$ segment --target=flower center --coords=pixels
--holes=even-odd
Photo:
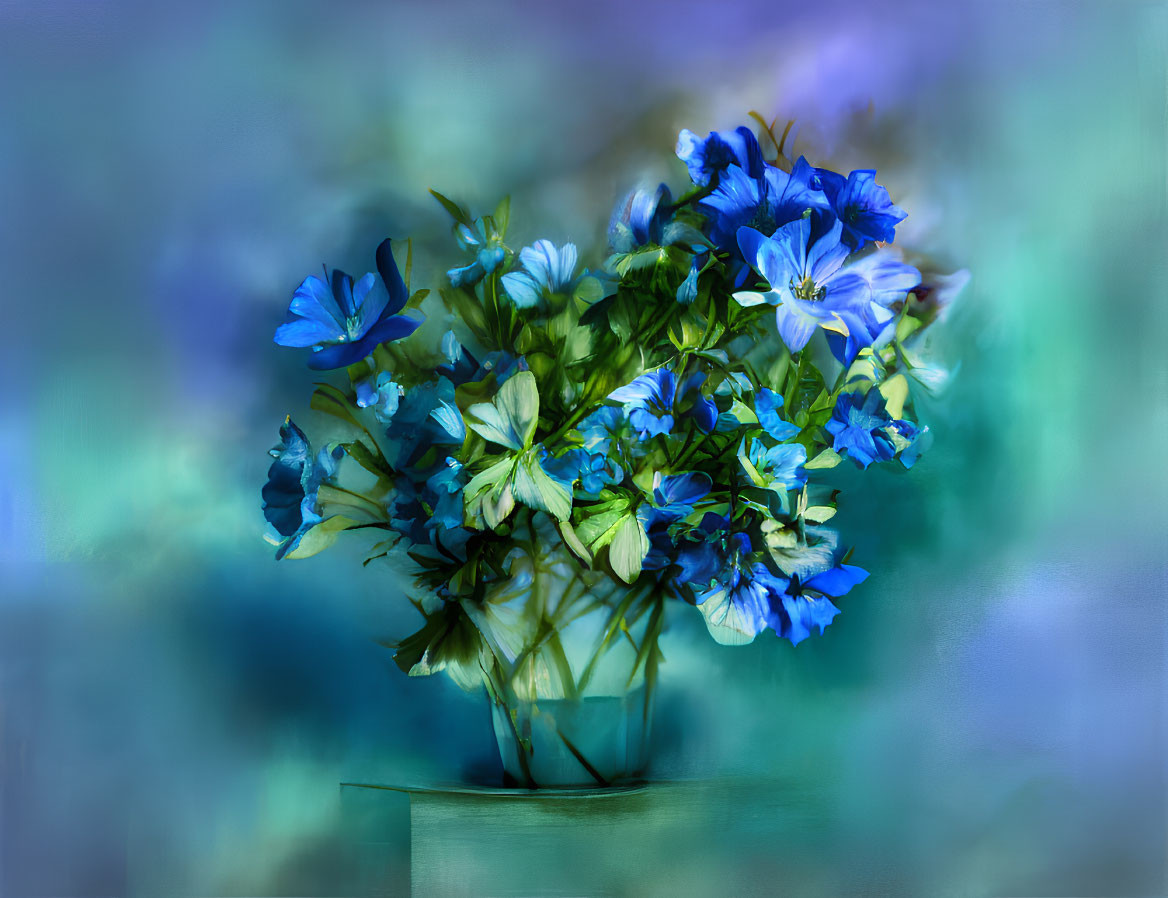
[[[806,276],[799,282],[792,281],[790,287],[793,294],[800,299],[813,302],[818,302],[823,300],[826,294],[825,288],[817,286],[810,276]]]

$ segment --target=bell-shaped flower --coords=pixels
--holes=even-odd
[[[346,367],[368,356],[378,344],[407,337],[420,325],[420,319],[397,314],[406,305],[408,294],[392,255],[390,239],[385,239],[375,253],[379,277],[369,273],[355,283],[349,275],[339,270],[325,271],[325,277],[308,276],[294,292],[285,323],[277,329],[274,340],[278,344],[291,347],[312,347],[314,351],[307,365],[316,371]]]
[[[765,163],[755,134],[747,127],[741,126],[733,131],[723,132],[711,132],[705,139],[685,128],[680,132],[676,147],[676,154],[686,165],[693,183],[704,187],[732,166],[740,168],[751,178],[758,178],[762,176]]]
[[[907,217],[907,213],[892,203],[888,191],[875,182],[876,170],[854,170],[845,178],[840,174],[824,169],[816,169],[815,174],[819,185],[830,202],[833,211],[843,225],[843,241],[856,250],[873,241],[892,243],[895,236],[895,226]]]
[[[269,468],[267,482],[262,489],[263,511],[265,518],[283,538],[278,545],[276,558],[281,559],[290,552],[294,552],[304,534],[323,519],[318,499],[320,485],[335,477],[338,462],[343,452],[339,445],[326,446],[314,457],[305,434],[287,417],[280,431],[281,443],[270,451],[275,460]]]

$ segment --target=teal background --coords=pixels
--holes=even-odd
[[[759,894],[1160,896],[1168,889],[1165,704],[1168,370],[1164,360],[1167,6],[1154,2],[921,4],[479,3],[445,4],[0,4],[0,257],[3,261],[0,439],[0,895],[336,895],[355,889],[338,781],[453,782],[493,763],[486,703],[441,680],[406,680],[371,638],[401,636],[415,620],[389,571],[361,567],[357,541],[306,562],[273,563],[258,498],[282,415],[313,423],[303,356],[270,343],[292,288],[321,262],[364,273],[382,236],[415,235],[419,279],[454,264],[442,212],[424,192],[431,185],[483,211],[511,192],[518,239],[574,240],[595,265],[612,203],[640,178],[684,178],[671,152],[678,128],[733,128],[751,108],[799,122],[796,150],[832,168],[874,167],[909,215],[897,239],[973,276],[936,345],[960,370],[947,396],[919,410],[936,435],[933,449],[913,471],[846,472],[840,525],[870,577],[824,636],[795,647],[766,638],[739,650],[713,645],[696,615],[677,607],[666,638],[655,777],[699,780],[713,807],[693,817],[685,844],[700,844],[704,819],[718,820],[702,883],[753,883]],[[675,862],[659,840],[614,889],[646,895]],[[818,829],[780,812],[788,787],[792,806],[812,802]]]

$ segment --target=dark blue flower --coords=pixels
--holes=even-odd
[[[406,305],[408,294],[392,255],[390,239],[385,239],[377,249],[376,260],[380,281],[371,272],[355,283],[350,276],[339,270],[325,271],[325,277],[308,276],[294,292],[285,323],[277,329],[274,340],[278,344],[291,347],[314,347],[307,366],[317,371],[345,367],[367,357],[378,344],[407,337],[420,325],[420,319],[395,314]]]
[[[907,213],[892,203],[887,190],[875,182],[875,170],[853,170],[846,179],[840,174],[822,169],[815,169],[817,182],[830,202],[835,214],[843,224],[845,242],[857,250],[872,240],[890,244],[894,239],[896,225],[907,217]]]
[[[304,433],[287,417],[280,431],[281,443],[270,451],[275,459],[268,471],[268,481],[262,489],[263,511],[266,519],[284,539],[279,545],[276,557],[280,559],[296,548],[304,534],[322,519],[318,499],[319,486],[335,475],[342,451],[339,445],[323,448],[315,459]]]
[[[700,472],[688,472],[663,476],[659,471],[654,476],[651,507],[648,517],[651,522],[662,521],[676,521],[688,516],[694,509],[694,505],[709,494],[712,488],[712,480],[707,474]]]
[[[686,128],[680,132],[676,148],[677,157],[686,164],[693,182],[704,187],[730,167],[735,166],[746,172],[749,177],[758,178],[762,176],[764,165],[761,149],[753,132],[744,125],[731,132],[712,132],[704,139]]]
[[[660,245],[663,241],[665,227],[671,215],[672,194],[664,183],[654,190],[639,188],[630,193],[616,208],[610,221],[608,233],[610,246],[614,252],[627,253],[649,244]]]
[[[771,597],[786,590],[789,580],[773,573],[763,563],[750,563],[751,543],[745,533],[734,534],[731,542],[733,547],[726,567],[716,583],[696,593],[696,600],[712,636],[721,644],[743,644],[751,641],[768,626],[771,610]]]
[[[624,404],[630,423],[642,440],[671,432],[675,422],[673,412],[676,389],[676,380],[673,372],[666,368],[661,368],[637,377],[633,382],[610,393],[608,398]]]
[[[820,634],[840,612],[831,600],[846,594],[854,586],[867,578],[867,572],[853,565],[839,564],[829,570],[813,576],[802,582],[796,577],[791,578],[784,589],[770,594],[767,622],[780,637],[789,639],[794,646],[810,635],[812,627],[818,627]]]
[[[709,218],[710,236],[715,245],[736,257],[739,252],[738,232],[740,228],[750,227],[768,236],[784,225],[801,218],[808,209],[827,209],[828,202],[822,191],[812,187],[813,168],[800,156],[789,174],[774,166],[767,165],[761,177],[753,177],[738,167],[728,168],[720,179],[717,188],[699,203],[699,207]],[[747,255],[746,262],[754,261]]]
[[[620,483],[624,478],[624,473],[616,462],[603,453],[591,452],[583,448],[569,450],[559,457],[546,459],[541,465],[549,475],[567,485],[569,489],[578,481],[581,493],[587,496],[597,496],[606,487]]]
[[[693,417],[701,430],[707,434],[714,430],[718,415],[718,410],[716,404],[701,392],[701,387],[706,378],[706,372],[696,371],[685,380],[680,391],[680,398],[683,403],[691,393],[695,394],[688,411]]]
[[[895,448],[892,440],[886,431],[893,423],[886,411],[884,398],[877,389],[872,388],[865,394],[859,391],[841,394],[837,401],[832,417],[825,425],[828,432],[834,436],[833,449],[837,452],[845,452],[858,465],[865,468],[873,462],[889,460],[895,455]]]
[[[454,385],[447,379],[441,376],[436,381],[416,386],[405,393],[388,428],[388,436],[399,446],[397,459],[388,459],[398,471],[416,463],[426,451],[436,444],[460,445],[465,437],[464,425],[460,431],[455,425],[449,409],[462,421],[455,405]]]

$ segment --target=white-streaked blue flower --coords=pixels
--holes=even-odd
[[[576,287],[578,279],[575,275],[577,252],[575,245],[570,242],[558,248],[550,241],[540,239],[533,246],[524,248],[520,251],[519,258],[524,270],[503,275],[502,282],[506,292],[519,308],[532,308],[541,305],[548,294],[570,295]]]

